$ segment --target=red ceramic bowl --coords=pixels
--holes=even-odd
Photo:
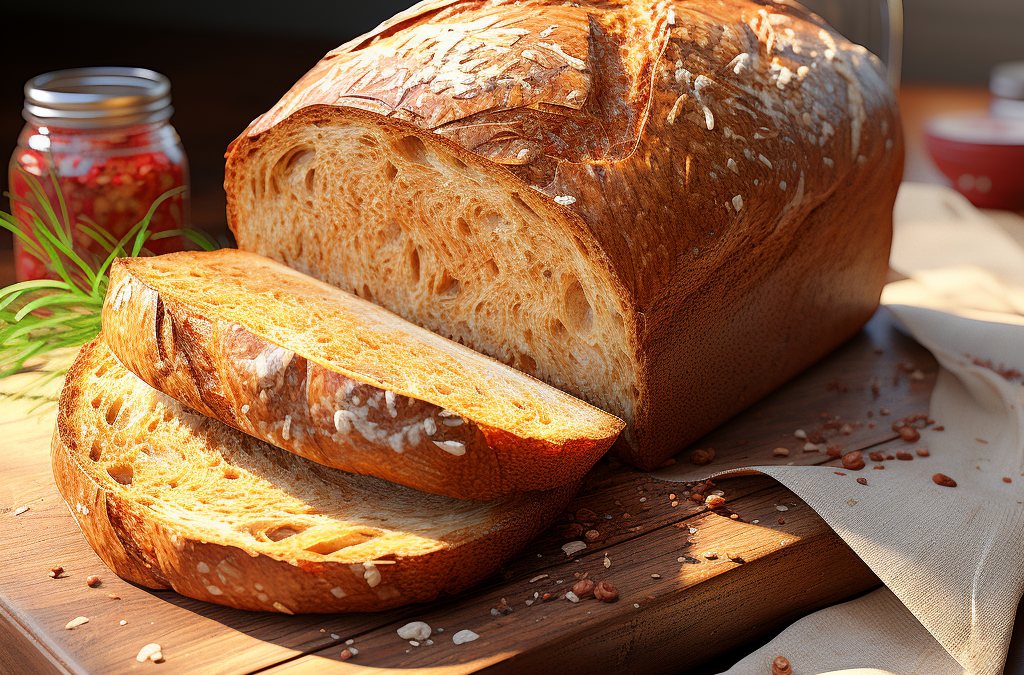
[[[926,145],[933,159],[941,171],[951,179],[955,188],[978,207],[1014,210],[1024,209],[1024,119],[997,118],[986,114],[973,114],[941,117],[933,119],[926,130]]]

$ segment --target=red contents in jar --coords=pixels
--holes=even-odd
[[[155,200],[166,191],[186,184],[186,170],[183,156],[176,162],[168,156],[150,125],[140,125],[116,134],[90,134],[72,130],[49,129],[49,138],[53,139],[52,150],[45,153],[22,145],[15,154],[10,173],[12,193],[29,203],[42,220],[47,218],[24,176],[14,168],[18,166],[37,178],[59,220],[61,216],[53,183],[48,173],[56,164],[59,183],[73,228],[72,237],[77,252],[91,252],[101,261],[108,255],[107,250],[77,226],[84,222],[104,230],[119,240],[144,217]],[[149,228],[153,232],[184,227],[185,217],[183,196],[178,195],[163,202],[154,213]],[[16,271],[19,280],[55,277],[27,250],[15,239]],[[156,255],[182,249],[182,238],[174,238],[147,241],[146,247]],[[33,217],[25,206],[12,200],[12,213],[29,232]],[[28,128],[25,133],[38,133],[38,129]]]

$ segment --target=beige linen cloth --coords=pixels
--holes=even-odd
[[[914,338],[935,356],[941,368],[931,399],[930,413],[946,431],[921,430],[922,442],[932,451],[929,460],[901,463],[899,471],[871,471],[867,488],[834,473],[834,466],[753,466],[784,484],[811,506],[877,574],[886,587],[853,601],[822,610],[799,621],[728,671],[730,675],[767,675],[776,655],[789,658],[794,675],[823,673],[925,675],[961,674],[993,675],[1002,672],[1015,614],[1024,586],[1024,387],[1021,377],[1005,378],[992,369],[974,364],[975,359],[1024,372],[1024,247],[955,192],[936,186],[904,184],[897,201],[891,268],[910,278],[887,285],[881,300]],[[697,468],[681,462],[655,475],[672,480],[693,480],[700,476]],[[956,488],[940,487],[931,480],[936,471],[956,479]]]

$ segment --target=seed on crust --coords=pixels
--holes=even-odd
[[[937,473],[932,478],[933,482],[941,486],[955,488],[957,485],[956,481],[949,477],[941,473]]]

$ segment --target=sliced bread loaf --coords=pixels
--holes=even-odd
[[[356,473],[369,474],[424,491],[465,499],[489,499],[515,491],[543,490],[578,482],[613,442],[624,425],[619,419],[496,361],[414,325],[381,308],[259,255],[233,250],[210,253],[182,253],[154,258],[123,259],[115,262],[102,315],[106,340],[121,363],[150,385],[197,410],[246,433],[324,465]]]
[[[546,526],[571,497],[575,485],[543,493],[520,494],[490,503],[463,501],[414,491],[376,478],[347,474],[284,452],[195,413],[153,389],[120,366],[101,339],[85,346],[68,374],[62,393],[52,447],[52,463],[57,486],[90,544],[114,573],[149,588],[171,588],[186,596],[243,609],[299,613],[382,610],[463,590],[484,578]]]
[[[624,419],[628,424],[615,448],[624,459],[644,469],[653,469],[856,334],[876,310],[888,269],[893,206],[903,173],[903,126],[881,62],[790,0],[657,0],[602,2],[425,0],[327,54],[229,147],[225,171],[228,220],[240,248],[264,254],[373,301],[412,321],[510,364]]]

